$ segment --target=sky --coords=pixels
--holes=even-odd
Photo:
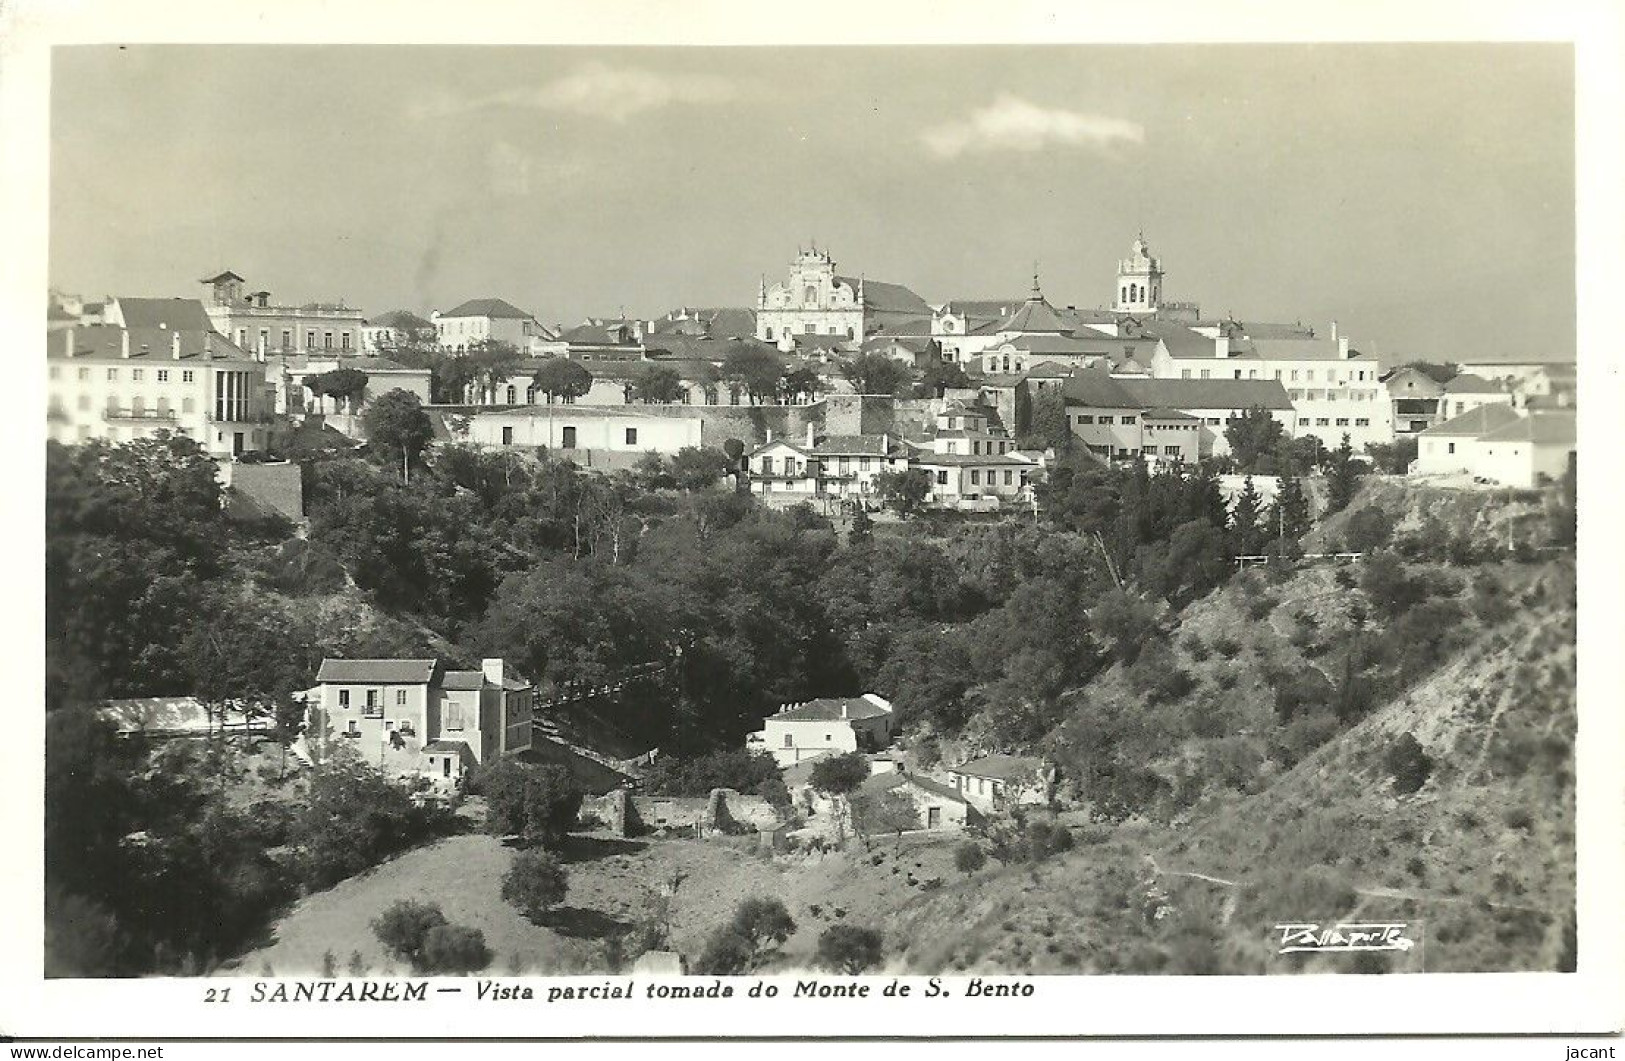
[[[341,301],[371,313],[447,309],[470,297],[503,297],[553,324],[611,315],[654,316],[678,306],[753,305],[761,276],[779,282],[799,248],[812,242],[834,254],[840,272],[905,284],[927,299],[1024,297],[1035,267],[1052,304],[1109,305],[1118,261],[1141,231],[1166,270],[1165,296],[1243,320],[1331,322],[1382,358],[1464,359],[1480,353],[1574,356],[1574,59],[1566,44],[1275,45],[682,48],[170,45],[58,47],[52,64],[51,284],[82,295],[199,295],[199,279],[229,267],[280,301]]]

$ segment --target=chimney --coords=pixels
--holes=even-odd
[[[841,718],[845,719],[849,718],[849,706],[847,701],[843,699],[841,706]]]
[[[809,420],[806,426],[806,444],[809,449],[815,446],[815,436],[816,426],[814,422]]]
[[[766,442],[770,444],[773,440],[773,430],[769,427],[766,431]]]
[[[882,437],[883,442],[881,455],[883,461],[889,454],[890,449],[889,438],[889,432],[883,432]]]
[[[130,339],[128,327],[120,330],[121,342],[121,357],[127,359],[130,357]]]
[[[1215,356],[1219,359],[1227,359],[1230,353],[1230,339],[1228,334],[1222,334],[1215,339]]]
[[[178,331],[172,333],[171,350],[171,354],[172,360],[181,360],[181,340]]]
[[[1348,359],[1350,355],[1349,339],[1347,335],[1337,336],[1339,358]]]
[[[63,355],[69,358],[73,357],[75,352],[74,339],[74,328],[70,326],[64,332],[64,346]]]
[[[1331,338],[1335,340],[1339,338],[1338,323],[1335,319],[1330,322],[1330,330]]]
[[[504,660],[500,658],[483,658],[482,663],[482,672],[486,680],[494,685],[501,686],[504,680]]]

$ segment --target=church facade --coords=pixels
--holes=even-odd
[[[837,275],[835,262],[830,253],[813,248],[800,251],[784,282],[770,286],[762,279],[756,306],[757,339],[788,349],[798,336],[827,336],[858,344],[876,332],[910,322],[923,322],[928,327],[933,310],[919,295],[900,285]]]

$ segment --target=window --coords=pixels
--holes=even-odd
[[[577,429],[573,426],[566,426],[562,428],[561,436],[561,448],[566,449],[572,449],[576,448],[577,440]]]
[[[1349,426],[1349,418],[1345,417],[1336,418],[1336,426],[1343,427]]]
[[[1208,379],[1212,376],[1210,370],[1206,369],[1202,369],[1200,372],[1200,379]]]
[[[60,378],[60,366],[52,365],[49,370],[49,378],[54,380]]]
[[[506,404],[513,405],[517,403],[517,388],[513,385],[509,385],[506,389]]]
[[[1242,371],[1239,369],[1235,369],[1233,372],[1233,378],[1238,380],[1242,378]]]
[[[866,471],[870,470],[871,460],[869,457],[859,457],[859,471]]]
[[[1114,422],[1114,417],[1103,415],[1099,417],[1098,422],[1102,425],[1112,425]]]
[[[1447,450],[1449,454],[1454,454],[1456,449],[1456,445],[1453,441],[1447,444]]]
[[[625,428],[625,444],[629,446],[637,445],[638,440],[638,428]]]
[[[191,370],[183,370],[182,375],[182,383],[190,383],[195,381],[195,373]]]
[[[247,342],[247,328],[239,328],[237,330],[236,345],[241,348],[246,348]]]
[[[330,330],[323,333],[323,349],[330,350],[333,348],[333,334]]]
[[[1183,369],[1181,373],[1181,379],[1188,379],[1192,378],[1192,373],[1190,369]]]
[[[162,383],[167,383],[169,380],[170,370],[157,370],[156,375],[157,382]]]
[[[970,481],[972,485],[980,485],[980,471],[976,469],[972,469],[970,472]]]
[[[1369,418],[1355,418],[1355,426],[1360,427],[1370,427],[1370,422]]]
[[[118,370],[115,368],[108,368],[106,371],[106,379],[109,381],[116,381],[118,377]]]
[[[459,702],[454,700],[447,700],[444,705],[442,723],[442,728],[446,730],[460,730],[464,729],[463,705]]]
[[[380,696],[380,690],[369,687],[366,691],[366,700],[363,712],[363,717],[382,717],[382,706]]]
[[[938,470],[936,473],[936,484],[944,486],[948,484],[948,472],[945,470]]]
[[[1316,419],[1316,426],[1329,426],[1329,418],[1322,417]]]
[[[761,473],[765,476],[769,476],[773,474],[774,458],[770,456],[765,456],[761,458]]]
[[[1257,370],[1249,369],[1247,379],[1257,379]]]
[[[1308,427],[1311,423],[1310,419],[1306,417],[1300,417],[1298,420],[1298,427]]]
[[[281,349],[288,350],[293,347],[292,331],[289,329],[283,329],[281,332]]]
[[[403,688],[396,690],[395,701],[397,707],[407,705],[407,690]]]
[[[1274,377],[1277,381],[1282,380],[1283,376],[1283,372],[1280,370],[1275,370]]]
[[[772,327],[766,327],[764,331],[764,339],[769,341],[773,340],[774,336]]]
[[[1306,370],[1306,380],[1309,382],[1313,382],[1315,379],[1315,370]]]
[[[77,379],[80,381],[87,381],[90,377],[90,369],[82,367],[77,370]]]
[[[132,370],[131,375],[132,381],[139,382],[144,381],[144,369],[137,368]]]
[[[793,748],[793,735],[790,733],[785,733],[783,741],[783,746],[786,748]]]
[[[514,428],[510,426],[504,426],[501,430],[501,439],[504,446],[512,445],[514,441]]]
[[[1013,485],[1013,470],[1006,469],[1003,473],[1003,479],[1004,485],[1008,486]]]
[[[341,333],[341,349],[346,350],[351,349],[351,333],[347,332]]]
[[[981,455],[981,444],[979,440],[972,440],[972,455]]]
[[[338,702],[340,707],[347,709],[350,705],[350,690],[346,689],[340,689],[338,693]]]
[[[1121,417],[1121,423],[1127,425],[1133,425],[1136,421],[1136,416],[1132,415],[1125,415]]]
[[[805,323],[803,329],[804,334],[812,335],[816,333],[816,323]]]
[[[1206,423],[1210,426],[1218,426],[1221,420],[1217,417],[1206,417]]]
[[[1094,416],[1091,414],[1080,414],[1077,418],[1077,423],[1079,426],[1088,425],[1092,425],[1094,422]]]

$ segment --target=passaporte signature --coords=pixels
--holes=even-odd
[[[1405,935],[1407,924],[1402,922],[1340,922],[1324,925],[1317,923],[1280,923],[1274,926],[1281,934],[1278,954],[1299,952],[1409,951],[1417,942]]]

